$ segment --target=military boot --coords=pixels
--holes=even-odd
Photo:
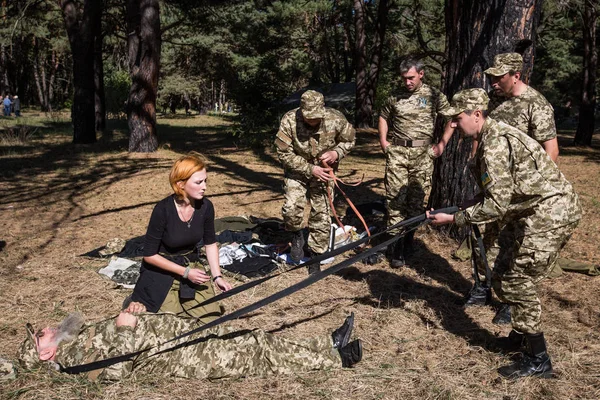
[[[492,293],[490,288],[476,281],[466,298],[464,305],[465,307],[474,306],[483,306],[491,303]]]
[[[400,268],[405,265],[404,250],[404,242],[403,238],[401,238],[395,242],[393,249],[390,265],[393,268]]]
[[[311,275],[315,274],[321,271],[320,262],[316,262],[309,265],[308,264],[307,271],[308,269],[308,274]],[[311,260],[308,261],[308,263],[311,263],[313,258],[320,255],[320,254],[315,253],[311,250],[309,248],[308,254]]]
[[[508,304],[502,303],[500,307],[494,317],[492,321],[492,323],[499,325],[510,324],[511,322],[511,312],[510,307]]]
[[[526,377],[536,377],[549,378],[553,377],[553,370],[550,356],[548,355],[543,333],[527,334],[525,336],[528,348],[522,359],[516,362],[498,369],[499,373],[506,378],[515,379]]]
[[[520,352],[525,348],[526,344],[525,335],[513,329],[508,336],[496,339],[495,343],[495,347],[502,352],[506,354]]]
[[[342,361],[342,366],[345,368],[349,368],[361,361],[362,357],[362,343],[360,339],[358,339],[351,342],[345,346],[338,350]]]
[[[341,327],[337,329],[332,333],[333,347],[337,349],[340,349],[346,346],[349,342],[352,333],[354,321],[354,313],[352,312],[345,320]]]
[[[303,249],[305,244],[304,235],[302,229],[297,231],[293,232],[292,244],[291,247],[290,256],[291,260],[295,263],[299,263],[304,257],[304,251]]]

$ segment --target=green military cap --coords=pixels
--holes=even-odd
[[[325,113],[324,98],[322,94],[316,91],[312,90],[308,90],[303,93],[301,97],[300,108],[305,119],[320,119],[325,117]]]
[[[521,71],[523,64],[523,60],[522,56],[518,53],[505,53],[496,55],[494,59],[494,63],[492,67],[484,71],[486,74],[494,76],[501,76],[507,73],[512,70],[517,72]]]
[[[441,112],[442,115],[450,117],[456,116],[464,111],[469,110],[473,111],[476,110],[487,110],[489,98],[484,89],[478,88],[474,88],[472,89],[466,89],[456,93],[453,97],[449,108]]]

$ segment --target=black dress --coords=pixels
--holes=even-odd
[[[214,208],[212,203],[206,198],[196,202],[193,216],[188,228],[188,222],[181,221],[174,202],[174,196],[172,195],[158,202],[152,213],[145,238],[143,256],[147,257],[159,254],[180,265],[185,266],[190,262],[198,261],[198,245],[208,245],[216,243],[214,224]],[[197,286],[177,275],[142,261],[140,276],[132,294],[132,301],[136,301],[145,305],[148,311],[157,312],[163,303],[175,279],[181,280],[180,299],[193,299]]]

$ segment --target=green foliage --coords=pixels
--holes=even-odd
[[[582,78],[583,53],[582,46],[582,29],[580,11],[576,1],[569,2],[554,0],[544,2],[542,18],[540,26],[535,63],[531,79],[531,84],[542,93],[554,106],[557,119],[560,120],[569,117],[572,108],[576,108],[580,102]]]
[[[129,74],[126,70],[113,68],[109,65],[105,65],[104,70],[105,72],[104,77],[105,93],[106,111],[109,117],[118,118],[122,117],[126,112],[126,105],[131,84],[131,79]]]

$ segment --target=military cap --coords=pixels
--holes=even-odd
[[[493,66],[484,71],[486,74],[494,76],[501,76],[507,73],[512,70],[517,72],[521,71],[523,64],[523,60],[522,56],[518,53],[503,53],[495,56]]]
[[[301,97],[300,108],[305,119],[320,119],[325,117],[325,113],[324,98],[322,94],[316,91],[312,90],[308,90],[303,93]]]
[[[29,332],[29,334],[25,341],[22,344],[19,351],[19,358],[20,364],[24,367],[28,369],[32,369],[40,365],[40,361],[38,352],[36,348],[36,343],[34,337],[35,333]],[[27,329],[29,330],[29,325]]]
[[[449,108],[441,112],[442,115],[452,117],[457,115],[464,111],[469,110],[473,111],[476,110],[487,110],[489,98],[484,89],[478,88],[474,88],[472,89],[466,89],[459,92],[454,95]]]

